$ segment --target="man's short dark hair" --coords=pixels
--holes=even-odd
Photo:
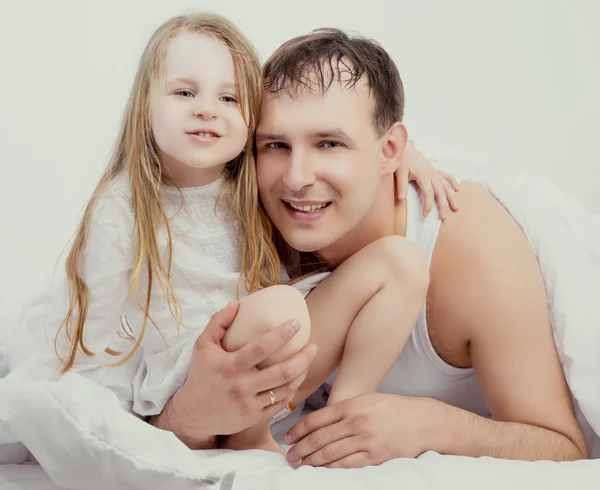
[[[359,36],[352,36],[341,30],[333,28],[317,29],[306,35],[293,38],[277,49],[267,61],[264,67],[265,87],[266,91],[278,95],[284,92],[290,93],[301,88],[318,89],[324,94],[334,81],[342,83],[345,88],[352,88],[364,75],[374,101],[374,126],[379,137],[395,122],[402,121],[404,109],[404,94],[403,85],[397,67],[386,51],[375,41]]]

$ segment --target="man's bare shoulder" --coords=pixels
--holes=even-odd
[[[479,275],[483,271],[479,268],[489,266],[494,267],[499,260],[509,258],[512,252],[522,253],[525,247],[532,254],[526,239],[520,228],[503,206],[490,194],[478,184],[463,181],[460,186],[459,198],[460,210],[452,213],[441,226],[434,254],[444,268],[450,266],[461,271],[462,275],[470,273]]]
[[[458,194],[460,210],[450,214],[441,226],[431,263],[431,284],[428,296],[428,324],[431,340],[438,354],[451,364],[461,367],[470,367],[469,346],[473,325],[477,325],[475,318],[481,305],[489,301],[490,296],[501,294],[498,290],[506,281],[499,278],[499,274],[511,274],[526,255],[533,259],[533,254],[521,230],[501,204],[478,184],[463,181]]]

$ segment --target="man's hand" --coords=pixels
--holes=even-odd
[[[306,376],[308,368],[316,352],[315,345],[308,345],[293,357],[260,371],[256,366],[290,340],[298,332],[299,322],[290,321],[265,334],[255,341],[234,352],[226,352],[221,344],[226,329],[232,324],[239,308],[239,302],[233,302],[211,318],[206,328],[196,342],[187,380],[168,403],[162,414],[152,419],[151,423],[160,428],[174,432],[190,448],[211,447],[207,442],[216,436],[234,434],[269,419],[289,403]],[[271,404],[268,392],[271,388],[275,396],[275,403]]]
[[[290,463],[301,461],[304,465],[321,466],[332,468],[356,468],[379,464],[398,457],[415,457],[429,449],[428,444],[434,434],[432,414],[429,409],[432,405],[428,399],[378,393],[366,393],[324,408],[308,415],[290,429],[284,438],[284,442],[295,445],[288,452],[287,458]]]

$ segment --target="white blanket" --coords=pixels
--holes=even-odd
[[[29,446],[53,482],[61,488],[85,490],[121,489],[125,490],[150,489],[188,490],[206,488],[229,490],[332,488],[359,489],[385,489],[398,487],[428,490],[459,488],[465,490],[520,488],[563,489],[569,485],[579,489],[597,489],[600,461],[583,461],[568,463],[502,461],[489,458],[472,459],[427,453],[417,460],[398,459],[380,466],[347,471],[305,467],[295,470],[286,464],[281,455],[259,451],[190,451],[171,434],[154,429],[120,408],[117,398],[109,391],[73,373],[58,382],[39,384],[31,382],[23,384],[8,380],[2,386],[2,394],[8,396],[9,402],[1,404],[0,417],[9,433]],[[28,478],[27,470],[22,469],[21,476]],[[11,466],[11,474],[17,474],[15,468]]]
[[[392,488],[400,485],[420,489],[461,488],[465,490],[485,488],[564,488],[567,484],[579,488],[597,488],[600,460],[570,463],[529,463],[443,456],[429,453],[416,460],[395,460],[379,467],[348,471],[333,471],[317,468],[291,469],[279,455],[253,451],[237,453],[225,451],[191,452],[171,434],[155,429],[122,409],[112,391],[70,373],[57,382],[23,382],[9,377],[0,381],[0,463],[20,463],[27,457],[25,445],[56,485],[69,489],[200,488],[297,488],[309,486],[320,488]],[[581,410],[582,421],[600,434],[600,216],[591,215],[576,202],[545,181],[520,172],[507,173],[494,166],[471,168],[466,175],[449,162],[446,167],[459,177],[466,176],[481,183],[505,206],[525,232],[543,270],[557,349],[571,390]],[[588,441],[594,445],[598,439],[589,430]]]

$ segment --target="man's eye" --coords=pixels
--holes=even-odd
[[[182,90],[178,92],[177,91],[177,95],[187,98],[193,97],[194,95],[191,91],[187,90]]]
[[[341,143],[334,141],[327,141],[322,144],[322,147],[329,148],[337,148],[342,146]]]

